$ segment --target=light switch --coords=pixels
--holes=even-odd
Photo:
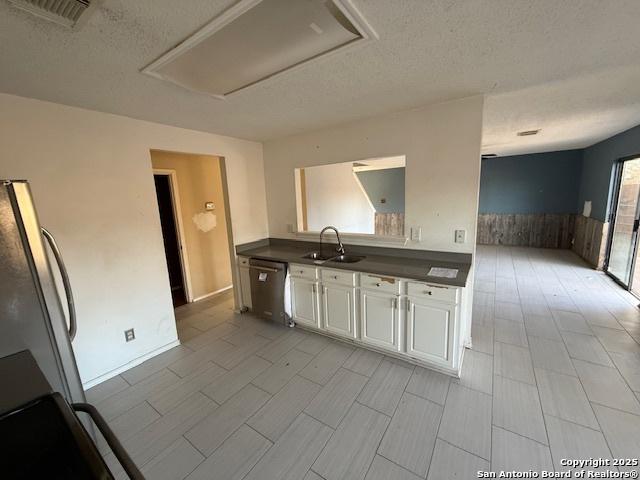
[[[464,230],[456,230],[455,233],[455,243],[465,243],[466,235],[466,231]]]
[[[420,242],[421,240],[421,227],[411,227],[411,240],[415,242]]]

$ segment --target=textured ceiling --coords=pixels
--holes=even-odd
[[[505,154],[585,146],[640,122],[640,3],[636,0],[433,0],[352,0],[379,35],[380,40],[343,54],[332,56],[240,93],[224,102],[142,75],[139,70],[170,49],[235,2],[231,0],[191,0],[187,3],[164,0],[106,0],[79,31],[71,31],[28,15],[0,0],[0,91],[194,129],[259,140],[270,139],[374,115],[482,93],[487,94],[484,131],[484,152]],[[532,138],[515,137],[516,131],[541,127],[541,134]]]

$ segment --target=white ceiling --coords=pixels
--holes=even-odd
[[[640,123],[640,3],[636,0],[352,0],[381,39],[343,54],[333,55],[220,101],[141,74],[139,70],[166,52],[235,2],[231,0],[192,0],[186,3],[164,0],[106,0],[79,31],[71,31],[28,15],[0,0],[0,91],[194,129],[259,140],[270,139],[374,115],[482,93],[487,93],[483,152],[505,154],[582,147]],[[518,130],[542,128],[536,137],[515,137]]]

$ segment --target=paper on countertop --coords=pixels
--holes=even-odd
[[[458,273],[458,269],[445,268],[441,267],[432,267],[429,271],[427,275],[428,276],[453,279],[457,277]]]

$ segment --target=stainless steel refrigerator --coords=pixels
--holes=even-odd
[[[59,392],[70,402],[84,402],[85,398],[73,351],[72,344],[76,329],[75,310],[68,276],[58,247],[52,235],[40,226],[28,182],[0,180],[0,358],[24,350],[30,350],[38,365],[55,391]],[[59,293],[52,268],[57,268],[64,291]],[[66,301],[68,305],[68,322],[61,301]]]

